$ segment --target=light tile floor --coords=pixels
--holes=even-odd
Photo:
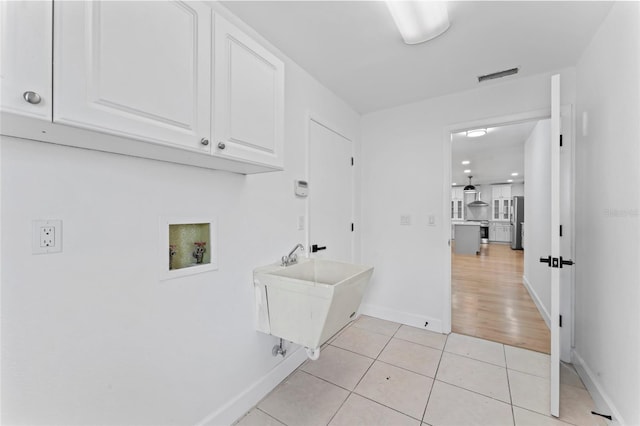
[[[572,366],[564,363],[561,367],[561,418],[557,419],[547,415],[549,408],[549,355],[458,334],[443,335],[362,315],[358,320],[344,329],[324,346],[317,361],[307,361],[269,394],[252,410],[237,422],[237,426],[312,426],[316,425],[373,426],[417,426],[512,425],[520,426],[607,425],[606,420],[590,414],[595,405]]]

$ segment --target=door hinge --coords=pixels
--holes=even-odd
[[[559,315],[559,327],[560,327],[564,326],[562,325],[563,323],[563,319],[562,315]]]
[[[354,223],[351,223],[351,232],[354,232]]]
[[[354,157],[351,157],[351,166],[354,166]]]
[[[559,227],[559,236],[562,237],[563,235],[563,227],[561,224]]]
[[[560,147],[564,146],[563,145],[563,136],[564,135],[560,134]]]

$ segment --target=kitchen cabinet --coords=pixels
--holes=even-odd
[[[508,221],[512,204],[511,189],[511,185],[503,185],[492,185],[492,220],[499,221]]]
[[[464,198],[464,194],[463,187],[455,187],[451,189],[451,220],[464,220],[464,213],[465,209]]]
[[[2,2],[2,94],[0,108],[3,123],[2,134],[53,143],[247,174],[283,170],[284,120],[284,63],[258,42],[213,12],[208,3],[187,1],[121,2],[43,2]],[[21,98],[24,91],[39,92],[41,103],[30,103]],[[23,36],[19,40],[13,32]]]
[[[158,2],[63,1],[55,2],[54,45],[54,122],[122,136],[176,146],[205,153],[210,152],[211,114],[211,67],[212,11],[205,3],[185,2]]]
[[[507,243],[511,241],[511,225],[507,224],[492,222],[489,226],[489,240],[492,242],[500,242]]]
[[[19,114],[41,120],[50,121],[52,109],[51,83],[52,39],[52,23],[53,3],[45,1],[1,1],[0,6],[0,111]]]
[[[284,65],[282,61],[239,29],[217,14],[215,20],[215,117],[214,124],[215,144],[213,148],[217,155],[224,156],[282,167],[284,116]]]

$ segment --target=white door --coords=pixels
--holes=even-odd
[[[52,34],[52,2],[48,1],[1,1],[0,6],[0,110],[25,115],[50,121],[52,108],[51,88]]]
[[[352,201],[352,142],[338,133],[311,119],[309,134],[309,240],[313,257],[317,257],[348,262],[352,262]],[[316,246],[317,251],[313,252],[312,246]]]
[[[219,15],[215,17],[215,113],[214,128],[215,140],[213,151],[216,155],[242,159],[248,161],[282,167],[284,131],[284,63],[272,53],[253,39]]]
[[[176,1],[136,1],[126,2],[106,1],[54,2],[54,87],[55,95],[53,121],[98,131],[209,153],[211,149],[211,66],[212,10],[205,3]]]
[[[570,275],[561,272],[573,264],[570,259],[571,253],[567,251],[567,244],[561,244],[560,225],[563,224],[563,229],[570,228],[560,220],[568,216],[561,211],[567,208],[566,202],[561,202],[569,196],[562,190],[561,177],[566,181],[566,174],[561,172],[561,167],[563,163],[561,156],[560,138],[561,132],[560,83],[560,75],[553,75],[551,81],[551,156],[550,160],[551,180],[550,194],[551,198],[551,230],[551,246],[548,253],[542,253],[541,262],[544,260],[551,269],[551,298],[550,321],[551,327],[550,396],[550,413],[559,418],[560,381],[561,336],[560,321],[561,310],[567,305],[562,303],[562,299],[567,294],[566,290],[570,285]],[[562,238],[566,239],[565,231]],[[562,343],[566,346],[566,341]]]

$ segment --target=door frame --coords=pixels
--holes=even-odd
[[[450,247],[451,231],[450,204],[451,193],[452,157],[452,133],[455,133],[481,127],[494,127],[530,121],[549,119],[551,115],[551,108],[541,109],[457,123],[444,127],[443,132],[443,162],[444,166],[442,195],[443,199],[443,244],[445,255],[444,267],[445,289],[443,293],[444,313],[442,321],[443,333],[451,333],[452,327],[452,308],[451,253]],[[571,147],[570,158],[571,168],[569,190],[570,245],[574,257],[575,255],[575,134],[575,120],[573,104],[563,104],[561,108],[561,116],[570,117],[571,137],[567,145]],[[575,273],[570,273],[569,288],[570,299],[567,305],[571,308],[568,335],[564,337],[561,342],[560,352],[562,361],[570,361],[574,343],[575,287]]]
[[[314,112],[308,112],[306,122],[306,139],[304,144],[305,154],[305,168],[304,172],[305,178],[309,184],[309,195],[304,199],[305,225],[305,257],[310,257],[310,247],[311,241],[310,236],[312,219],[310,208],[310,200],[313,195],[313,182],[310,182],[310,168],[311,158],[310,154],[311,134],[311,123],[313,122],[321,126],[347,140],[351,143],[351,156],[355,158],[355,139],[351,137],[333,122]],[[356,213],[356,207],[355,166],[351,168],[351,217],[352,223],[355,223]],[[357,226],[350,236],[351,252],[350,261],[353,263],[356,257],[355,233],[359,231]]]

